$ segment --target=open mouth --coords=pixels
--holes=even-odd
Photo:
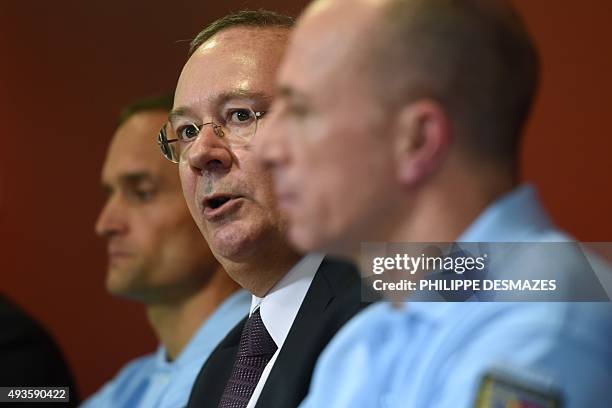
[[[216,209],[222,206],[229,201],[229,200],[233,198],[229,196],[216,196],[218,197],[211,198],[206,200],[206,204],[205,202],[207,208]]]
[[[212,220],[217,219],[230,213],[233,209],[237,209],[241,201],[241,196],[237,196],[224,194],[217,194],[204,200],[204,214],[207,219]]]

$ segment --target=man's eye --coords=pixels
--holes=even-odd
[[[306,106],[299,104],[292,104],[287,107],[287,113],[295,117],[303,117],[307,115],[308,113],[308,109]]]
[[[147,202],[151,200],[154,196],[156,191],[152,190],[136,189],[129,192],[132,197],[132,198],[139,202]]]
[[[229,123],[238,123],[240,124],[249,123],[255,119],[254,115],[251,110],[245,109],[239,109],[229,112]]]
[[[136,195],[141,201],[148,201],[153,198],[154,194],[152,191],[138,191],[137,190]]]
[[[177,130],[177,136],[180,140],[184,141],[188,141],[193,139],[198,136],[199,132],[199,127],[194,124],[189,124],[191,125],[180,126]]]

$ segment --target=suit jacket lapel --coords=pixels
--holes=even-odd
[[[299,405],[308,390],[313,369],[319,354],[339,328],[363,306],[360,302],[361,295],[360,280],[357,270],[349,264],[337,262],[326,258],[319,268],[301,306],[258,400],[257,408],[294,408]],[[226,384],[230,376],[236,356],[243,326],[246,321],[246,317],[226,337],[213,352],[199,373],[190,396],[188,407],[207,408],[217,408]]]
[[[194,384],[188,403],[188,407],[217,407],[230,376],[237,353],[241,334],[247,319],[246,317],[234,327],[212,353],[200,371]]]
[[[274,365],[258,400],[257,407],[296,407],[301,401],[308,389],[313,368],[320,352],[325,346],[333,333],[328,333],[329,329],[325,324],[326,318],[326,312],[340,291],[346,291],[347,286],[359,284],[359,279],[357,271],[346,264],[333,261],[326,258],[319,268],[314,278]]]

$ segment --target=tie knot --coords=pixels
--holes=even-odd
[[[245,325],[241,336],[238,354],[239,357],[252,356],[262,356],[267,355],[271,357],[277,350],[277,346],[276,344],[267,330],[261,317],[260,310],[258,307],[250,316]]]

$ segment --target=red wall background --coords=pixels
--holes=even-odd
[[[99,170],[120,108],[135,98],[172,89],[181,69],[189,40],[206,23],[234,9],[265,7],[296,14],[307,1],[226,1],[213,4],[192,0],[173,1],[145,0],[89,2],[63,0],[51,2],[0,1],[0,109],[2,121],[0,152],[0,227],[2,243],[0,247],[0,288],[46,325],[62,347],[75,373],[83,396],[92,392],[127,360],[155,348],[156,343],[139,305],[109,297],[102,286],[105,267],[104,244],[93,234],[93,225],[103,198],[99,186]],[[532,181],[540,188],[545,204],[560,225],[585,241],[612,241],[612,164],[612,138],[609,122],[612,117],[612,53],[610,48],[612,9],[609,0],[586,0],[579,3],[515,0],[540,48],[544,66],[543,84],[526,137],[522,166],[524,179]]]

